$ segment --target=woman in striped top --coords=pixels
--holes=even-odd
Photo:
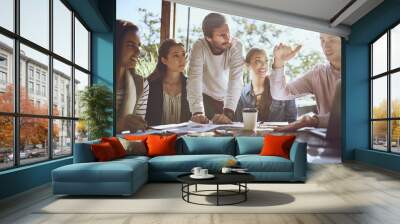
[[[116,39],[117,65],[116,78],[117,82],[116,91],[117,129],[117,133],[124,131],[136,132],[134,131],[145,129],[147,125],[144,119],[146,111],[149,88],[148,82],[144,80],[145,79],[135,73],[135,68],[138,61],[140,41],[138,34],[138,27],[128,21],[117,20],[116,25]]]

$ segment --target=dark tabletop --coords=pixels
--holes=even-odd
[[[183,183],[190,184],[227,184],[246,183],[251,182],[255,180],[255,178],[253,175],[246,173],[247,174],[239,173],[229,173],[225,174],[219,173],[214,173],[212,174],[216,177],[209,179],[194,179],[189,176],[193,173],[188,173],[186,174],[178,175],[177,180]]]

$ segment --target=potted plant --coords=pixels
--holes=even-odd
[[[83,119],[87,127],[89,141],[90,140],[96,139],[107,136],[110,136],[110,134],[107,130],[111,128],[112,124],[112,93],[110,89],[106,86],[102,84],[96,84],[87,87],[82,91],[80,93],[80,100],[79,105],[82,111],[81,115],[81,119]]]

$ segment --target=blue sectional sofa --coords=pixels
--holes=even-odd
[[[129,156],[121,159],[105,162],[96,162],[90,148],[91,144],[99,143],[95,141],[75,144],[74,163],[52,170],[53,194],[84,195],[132,195],[146,182],[175,181],[178,175],[189,172],[194,167],[199,166],[208,169],[212,172],[217,172],[231,159],[236,160],[241,167],[246,169],[256,177],[256,181],[265,182],[285,181],[290,182],[304,182],[306,178],[307,163],[306,158],[306,143],[295,142],[292,146],[289,160],[281,157],[258,155],[263,145],[264,137],[182,137],[177,140],[177,155],[152,157],[140,156]]]

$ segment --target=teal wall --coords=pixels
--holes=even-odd
[[[91,60],[92,80],[93,83],[103,83],[113,89],[113,75],[114,71],[113,48],[113,26],[115,18],[115,0],[66,0],[79,15],[92,32],[91,44],[92,44]],[[72,163],[72,157],[49,161],[17,168],[0,172],[0,199],[2,199],[47,183],[51,181],[51,171],[56,168],[62,166],[67,165]],[[112,126],[109,131],[112,132]]]
[[[370,139],[369,108],[370,103],[369,92],[369,43],[371,42],[390,27],[400,21],[400,0],[386,0],[352,26],[351,35],[344,45],[344,60],[345,66],[343,78],[344,86],[344,131],[343,158],[348,161],[353,159],[370,164],[393,170],[399,170],[400,164],[400,157],[395,155],[369,150],[369,143]]]

